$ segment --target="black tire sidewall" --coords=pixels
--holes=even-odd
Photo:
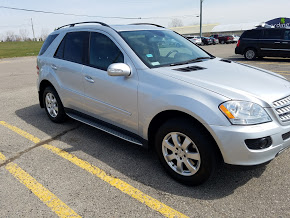
[[[63,105],[58,94],[54,88],[50,86],[49,86],[47,87],[46,87],[43,93],[43,104],[46,112],[48,116],[53,122],[60,123],[64,121],[66,117],[66,116]],[[48,93],[52,93],[56,99],[58,106],[58,113],[56,117],[52,117],[49,113],[46,106],[45,98]]]
[[[215,150],[213,146],[213,141],[209,140],[208,133],[200,129],[198,125],[195,125],[192,121],[192,123],[185,119],[172,119],[163,124],[159,129],[156,134],[155,141],[155,148],[158,156],[162,164],[165,168],[169,175],[178,181],[184,184],[189,185],[199,185],[203,183],[210,178],[213,174],[215,170],[217,163],[217,158]],[[198,149],[200,154],[201,160],[201,164],[198,172],[191,176],[183,176],[177,173],[169,166],[164,158],[162,151],[162,142],[165,136],[171,132],[180,132],[191,138],[190,139],[194,142]]]

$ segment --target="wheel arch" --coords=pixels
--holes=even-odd
[[[148,128],[148,145],[149,149],[152,149],[154,144],[155,134],[158,128],[163,124],[170,119],[178,118],[190,120],[194,125],[198,125],[202,132],[208,135],[209,138],[215,146],[217,154],[218,154],[220,159],[223,160],[222,154],[217,143],[212,135],[208,129],[198,120],[192,116],[184,112],[183,112],[176,110],[168,110],[160,112],[156,115],[155,116],[151,121]]]
[[[43,94],[44,91],[46,87],[50,86],[54,88],[54,87],[51,82],[50,82],[47,80],[42,80],[39,86],[39,99],[40,107],[43,108],[44,108],[44,103],[42,98]]]

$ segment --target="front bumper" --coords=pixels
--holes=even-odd
[[[273,159],[282,151],[290,147],[290,138],[283,140],[282,135],[286,133],[290,132],[290,126],[282,126],[278,123],[274,121],[271,122],[257,125],[245,126],[241,126],[233,125],[225,127],[226,126],[211,126],[212,129],[215,135],[214,136],[223,156],[225,163],[235,165],[243,165],[248,166],[261,164],[269,161]],[[246,139],[253,139],[266,137],[270,136],[272,140],[272,145],[265,149],[256,150],[252,150],[248,148],[245,142]]]

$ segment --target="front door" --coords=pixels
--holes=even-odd
[[[114,124],[120,127],[135,133],[138,133],[138,116],[137,99],[138,77],[134,66],[130,60],[120,47],[117,46],[113,39],[102,33],[92,32],[90,36],[90,44],[88,66],[84,66],[83,71],[84,82],[85,104],[86,109],[89,114],[94,117]],[[107,74],[107,67],[113,63],[125,63],[129,65],[132,72],[130,77],[118,76],[113,77]]]

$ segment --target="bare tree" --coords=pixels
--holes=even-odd
[[[22,41],[22,37],[19,35],[15,35],[15,41],[20,42],[18,41]]]
[[[2,34],[0,34],[0,42],[3,42],[4,40],[4,35]]]
[[[17,40],[16,39],[16,37],[13,31],[8,31],[7,30],[6,35],[5,41],[9,42]]]
[[[41,34],[40,39],[43,41],[46,39],[49,34],[49,30],[46,28],[45,28],[41,30]]]
[[[26,29],[21,29],[20,28],[19,33],[21,37],[22,41],[27,41],[28,39],[29,31]]]
[[[179,27],[184,26],[182,20],[177,18],[173,18],[175,19],[172,19],[171,24],[170,22],[168,26],[171,27]]]

